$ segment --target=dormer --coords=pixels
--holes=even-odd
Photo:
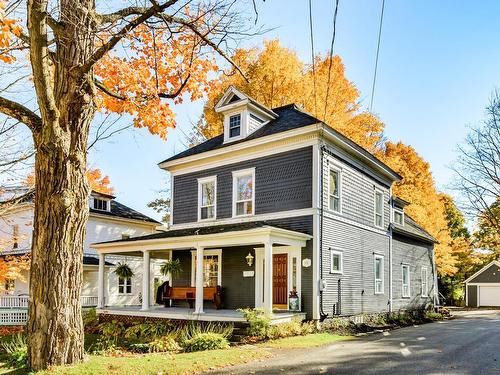
[[[89,201],[89,205],[90,209],[97,211],[111,212],[111,201],[116,198],[115,197],[115,196],[98,192],[94,190],[92,190],[91,195]]]
[[[410,203],[398,197],[394,196],[392,200],[392,222],[399,225],[404,226],[404,207],[408,205]]]
[[[266,107],[242,92],[231,86],[215,106],[215,111],[224,115],[224,143],[228,143],[246,138],[248,136],[272,120],[279,116],[270,109]]]

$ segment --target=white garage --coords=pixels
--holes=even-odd
[[[500,307],[500,261],[493,261],[477,272],[465,281],[466,289],[466,305],[470,307]]]

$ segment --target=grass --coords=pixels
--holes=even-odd
[[[304,336],[297,336],[274,340],[260,344],[259,346],[270,348],[289,349],[303,348],[314,347],[323,345],[330,344],[340,341],[347,340],[353,338],[349,336],[344,336],[336,335],[329,333],[317,333]]]

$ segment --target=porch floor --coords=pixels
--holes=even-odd
[[[171,307],[165,308],[164,306],[154,305],[148,310],[141,310],[141,306],[106,307],[101,309],[97,309],[97,314],[123,315],[127,316],[148,317],[183,320],[204,321],[235,322],[246,322],[242,313],[236,310],[223,309],[219,310],[213,309],[204,309],[204,314],[198,314],[194,313],[194,309],[179,307]],[[283,323],[296,318],[303,320],[305,319],[306,313],[289,311],[274,311],[271,320],[272,324]]]

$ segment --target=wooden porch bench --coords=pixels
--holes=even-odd
[[[177,286],[171,287],[167,285],[163,291],[162,297],[165,307],[168,307],[170,300],[175,301],[175,300],[186,301],[188,302],[190,308],[194,308],[194,302],[196,298],[196,288],[189,286]],[[221,286],[216,286],[212,287],[203,287],[203,301],[210,301],[214,303],[217,309],[222,308],[223,299]]]

